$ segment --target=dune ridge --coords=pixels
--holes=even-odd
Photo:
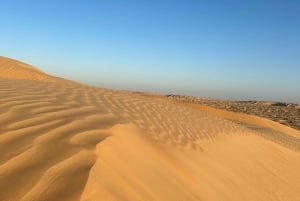
[[[300,196],[300,152],[288,146],[283,146],[274,139],[261,137],[263,130],[254,130],[243,124],[231,121],[221,115],[176,103],[134,93],[91,87],[51,76],[24,64],[20,66],[19,62],[1,57],[0,66],[0,201],[61,201],[134,200],[229,200],[282,200],[298,201]],[[293,133],[288,129],[274,127],[274,131],[279,131],[284,135],[298,137],[298,133]],[[254,123],[244,118],[244,123]]]
[[[75,84],[79,84],[79,83],[50,75],[49,75],[37,68],[28,64],[9,58],[1,56],[0,57],[0,77],[8,79],[14,79],[35,80],[41,80],[51,82],[61,82],[66,84],[70,83]]]

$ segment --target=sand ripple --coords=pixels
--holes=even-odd
[[[274,143],[279,139],[264,130],[256,130],[245,124],[230,121],[208,112],[134,93],[91,87],[51,76],[23,63],[0,57],[0,148],[0,200],[4,201],[111,200],[295,200],[299,199],[300,177],[299,172],[300,154]],[[279,141],[285,141],[297,147],[299,142],[282,132]]]

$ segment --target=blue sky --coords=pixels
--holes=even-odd
[[[0,55],[10,57],[27,62],[51,74],[93,85],[111,88],[195,95],[197,96],[244,100],[255,99],[300,102],[300,0],[213,0],[209,1],[193,0],[153,0],[149,1],[137,0],[109,0],[105,1],[97,0],[74,1],[59,0],[46,1],[38,0],[0,0]]]

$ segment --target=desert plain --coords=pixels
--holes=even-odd
[[[254,201],[300,201],[300,133],[296,119],[291,124],[264,118],[249,114],[242,109],[238,111],[226,110],[226,105],[215,107],[211,105],[179,100],[165,96],[107,89],[89,86],[47,74],[37,68],[25,63],[4,57],[0,57],[0,201],[136,201]],[[293,104],[294,109],[297,115],[298,107]]]

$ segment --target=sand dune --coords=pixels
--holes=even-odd
[[[48,75],[30,66],[1,56],[0,64],[0,201],[54,201],[141,200],[145,201],[160,200],[207,200],[212,201],[229,200],[270,201],[274,200],[291,201],[300,201],[300,150],[297,143],[300,134],[284,126],[279,127],[262,119],[254,121],[252,117],[242,118],[232,115],[230,119],[225,111],[218,110],[218,112],[195,108],[181,104],[135,93],[90,87]],[[278,135],[267,134],[274,137],[265,137],[266,130],[254,129],[248,125],[259,125],[264,128],[270,128],[275,132],[280,132],[280,143],[276,140]],[[290,145],[290,136],[295,143]]]
[[[70,83],[77,84],[79,83],[50,75],[47,74],[37,68],[25,63],[12,59],[6,57],[0,56],[0,77],[4,78],[13,79],[35,80],[42,80],[50,82]]]

